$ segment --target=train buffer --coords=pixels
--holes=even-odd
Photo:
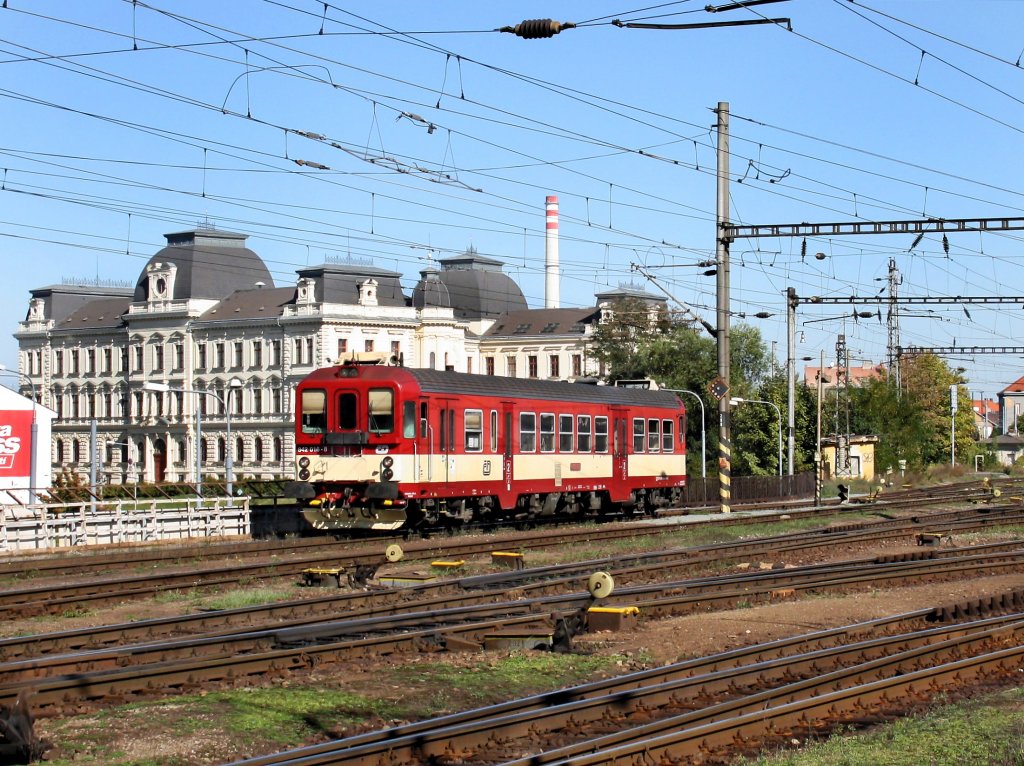
[[[410,587],[426,583],[434,582],[437,578],[434,574],[419,572],[405,572],[379,576],[376,581],[381,585],[387,587]]]
[[[316,586],[329,584],[332,580],[337,587],[341,587],[348,582],[347,571],[345,567],[314,567],[301,570],[303,585],[312,586]]]
[[[921,533],[917,535],[917,545],[922,546],[929,546],[936,547],[945,545],[947,546],[952,545],[952,537],[949,535],[926,533]]]
[[[505,568],[515,570],[522,570],[524,567],[524,556],[522,553],[502,551],[492,551],[491,556],[492,564]]]
[[[640,610],[637,606],[615,607],[595,607],[587,608],[587,628],[591,631],[616,631],[634,628],[637,624]]]
[[[439,569],[443,571],[456,571],[462,569],[465,565],[465,560],[438,560],[431,562],[431,567],[435,569]]]
[[[484,635],[484,648],[488,650],[532,650],[536,649],[547,650],[551,649],[554,641],[554,629],[538,628],[536,629],[511,629],[492,632]]]

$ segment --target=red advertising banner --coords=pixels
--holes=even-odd
[[[31,470],[31,426],[33,414],[31,410],[0,410],[0,478],[29,478]]]

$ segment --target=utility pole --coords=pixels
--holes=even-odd
[[[816,445],[814,457],[815,471],[815,493],[814,504],[816,508],[821,505],[822,475],[823,463],[821,449],[821,419],[824,373],[824,350],[821,350],[819,366],[817,376],[817,409],[816,432]]]
[[[716,224],[716,265],[717,315],[716,330],[718,369],[719,379],[725,388],[725,394],[719,398],[719,476],[720,512],[731,513],[731,418],[729,389],[730,379],[729,249],[732,237],[729,231],[729,102],[719,102],[716,109],[717,121],[717,191]]]
[[[888,287],[889,303],[887,319],[888,339],[887,358],[890,380],[894,381],[898,394],[901,389],[900,383],[901,379],[899,365],[900,361],[897,350],[900,346],[899,311],[898,291],[902,278],[896,266],[894,259],[890,258],[888,273]]]
[[[795,288],[789,287],[786,294],[787,300],[787,402],[788,406],[787,417],[787,437],[788,475],[792,476],[794,472],[795,430],[795,388],[796,368],[795,359],[796,337],[796,318],[797,298]]]
[[[836,444],[835,471],[836,476],[845,475],[849,472],[849,435],[848,430],[841,433],[840,406],[840,395],[844,394],[844,398],[848,404],[848,353],[844,334],[838,334],[836,345],[836,398],[835,431]]]

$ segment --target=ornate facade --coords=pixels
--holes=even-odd
[[[92,468],[91,444],[95,444],[98,481],[112,483],[195,481],[197,467],[203,479],[224,478],[230,457],[235,478],[272,478],[292,475],[293,386],[309,372],[356,353],[378,352],[399,357],[409,366],[519,377],[571,379],[597,373],[587,355],[587,340],[603,309],[528,309],[520,289],[501,269],[501,263],[470,251],[424,271],[410,298],[402,292],[399,273],[345,260],[299,269],[295,285],[277,287],[261,258],[245,246],[246,235],[207,229],[167,234],[167,244],[145,265],[134,288],[90,285],[56,285],[33,290],[28,312],[17,333],[20,371],[32,382],[39,402],[53,410],[52,466],[88,477]],[[615,293],[600,295],[604,307]]]

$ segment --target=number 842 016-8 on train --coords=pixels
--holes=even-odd
[[[296,479],[286,491],[304,503],[303,514],[316,529],[410,530],[421,525],[451,527],[465,522],[644,514],[678,502],[686,482],[685,453],[686,414],[683,403],[668,391],[488,376],[352,361],[313,372],[298,385],[296,393]]]

